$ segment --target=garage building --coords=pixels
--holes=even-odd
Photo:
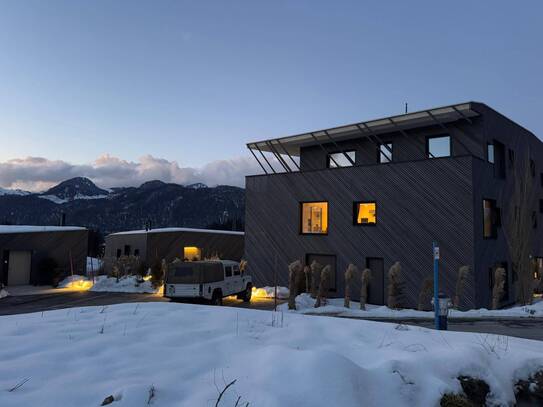
[[[114,260],[123,256],[136,256],[148,266],[155,259],[164,259],[169,262],[177,258],[184,260],[201,260],[216,257],[223,259],[238,261],[243,257],[244,249],[244,233],[235,231],[185,228],[158,228],[156,229],[129,231],[110,234],[105,238],[106,244],[104,260],[106,269],[109,271]]]
[[[55,275],[62,276],[70,274],[73,266],[74,274],[85,274],[88,240],[88,230],[82,227],[62,226],[38,226],[0,225],[0,254],[2,261],[0,269],[0,282],[7,286],[24,285],[48,285],[53,283],[53,270],[43,271],[47,268],[53,267]]]

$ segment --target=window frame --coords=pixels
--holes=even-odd
[[[330,204],[328,200],[310,200],[308,201],[299,201],[299,235],[316,236],[327,236],[329,232],[329,222]],[[303,232],[303,208],[304,204],[310,204],[312,203],[326,203],[327,227],[325,233]]]
[[[380,164],[385,164],[392,163],[394,160],[394,143],[391,141],[383,141],[385,142],[378,143],[377,154],[377,163]],[[382,153],[381,149],[384,145],[388,145],[390,146],[391,154],[390,159],[387,161],[381,161],[381,158],[384,153]],[[388,149],[387,152],[388,154]]]
[[[452,138],[450,134],[441,134],[443,135],[438,135],[426,136],[425,141],[426,139],[426,159],[448,158],[453,156],[453,151]],[[431,157],[430,154],[430,140],[432,139],[436,139],[438,138],[449,138],[449,155],[436,157],[438,156]]]
[[[352,221],[354,226],[371,227],[373,227],[377,226],[378,220],[378,206],[376,200],[369,200],[365,201],[354,201],[353,204],[353,217]],[[358,216],[358,206],[362,204],[374,204],[375,206],[375,223],[359,223],[357,222]]]
[[[494,142],[487,142],[487,149],[486,154],[487,162],[493,165],[495,165],[495,147]]]
[[[356,154],[357,150],[355,149],[348,149],[350,150],[338,151],[334,151],[327,153],[326,158],[326,168],[330,169],[343,168],[347,168],[352,167],[356,165]],[[330,165],[334,163],[333,162],[330,157],[332,155],[340,154],[341,155],[346,159],[345,154],[349,155],[349,153],[353,153],[353,157],[348,156],[353,160],[354,164],[351,164],[343,166],[332,166]]]
[[[495,199],[487,198],[483,198],[481,207],[482,213],[482,235],[484,240],[496,240],[498,237],[498,230],[501,226],[501,212],[497,206],[497,202]],[[489,200],[493,205],[493,210],[491,214],[491,222],[492,232],[491,236],[485,236],[485,209],[484,202]]]
[[[225,278],[229,278],[233,276],[233,270],[232,266],[229,265],[225,265],[224,268],[224,274]]]

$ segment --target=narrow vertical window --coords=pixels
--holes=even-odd
[[[379,154],[378,161],[380,163],[388,163],[392,161],[393,159],[393,144],[391,143],[384,143],[379,145],[379,149],[378,154]]]
[[[514,150],[510,149],[508,150],[508,154],[509,168],[512,169],[513,169],[515,164],[515,154]]]
[[[494,144],[490,143],[488,143],[487,146],[487,161],[490,163],[494,164],[495,162],[495,155]]]
[[[301,204],[301,234],[328,234],[328,202],[305,202]]]
[[[354,202],[354,221],[355,225],[375,225],[377,220],[376,206],[376,202]]]
[[[530,169],[532,177],[535,177],[536,175],[536,166],[534,160],[530,159]]]
[[[501,225],[500,213],[498,208],[496,208],[496,201],[488,199],[483,199],[483,237],[486,239],[495,239],[497,236],[497,227]]]

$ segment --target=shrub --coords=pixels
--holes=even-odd
[[[367,268],[363,270],[362,275],[361,282],[360,303],[360,307],[361,311],[366,309],[366,304],[368,296],[368,289],[372,278],[370,269]]]
[[[344,305],[346,308],[350,308],[350,290],[351,282],[355,275],[357,274],[358,270],[356,266],[352,264],[349,264],[346,270],[344,275],[345,279],[345,292]]]
[[[403,291],[404,285],[401,278],[401,266],[399,262],[395,262],[391,267],[388,274],[388,299],[387,303],[389,308],[394,309],[401,308],[402,304],[403,296]]]
[[[154,287],[158,287],[158,286],[162,285],[164,276],[163,269],[163,263],[165,263],[165,260],[161,261],[157,258],[155,258],[151,266],[151,281]]]
[[[458,309],[460,307],[460,303],[463,295],[466,284],[470,274],[470,266],[463,266],[459,268],[458,273],[456,287],[454,300],[453,302],[454,308]]]
[[[505,284],[506,272],[504,268],[498,267],[494,273],[494,283],[492,293],[492,309],[498,309],[501,301],[505,293]]]
[[[311,297],[315,299],[318,295],[318,282],[323,266],[315,260],[311,263],[310,267],[311,269]]]
[[[427,311],[432,309],[431,301],[433,294],[433,277],[428,277],[423,281],[418,301],[418,310],[423,311]]]
[[[329,289],[331,273],[331,268],[328,264],[322,270],[320,278],[320,281],[318,293],[317,300],[315,304],[315,309],[322,305],[326,305],[327,300],[327,296]]]
[[[42,259],[38,262],[38,284],[43,285],[52,285],[56,287],[60,281],[61,277],[57,262],[52,258],[47,257]]]
[[[302,268],[302,264],[298,259],[289,265],[289,290],[288,309],[296,309],[295,299],[296,297],[296,289],[297,291],[296,285],[297,275],[301,272]]]

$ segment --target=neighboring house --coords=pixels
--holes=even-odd
[[[515,182],[525,175],[523,163],[529,163],[529,177],[534,189],[530,207],[534,239],[533,257],[543,258],[543,143],[533,134],[483,103],[469,102],[287,137],[251,143],[247,146],[267,174],[246,177],[246,229],[245,256],[256,285],[288,284],[288,262],[299,259],[308,264],[315,260],[332,266],[331,295],[342,296],[344,292],[344,271],[350,262],[360,269],[371,268],[373,275],[370,290],[370,303],[385,304],[387,295],[387,272],[395,261],[401,262],[406,306],[416,307],[423,280],[432,276],[432,242],[436,241],[441,250],[440,269],[440,289],[450,296],[454,295],[458,267],[470,265],[472,272],[461,304],[463,308],[488,307],[491,301],[492,271],[498,262],[508,270],[503,305],[514,301],[516,277],[512,267],[504,233],[505,223],[509,216]],[[359,284],[351,292],[357,298]]]
[[[232,231],[183,228],[161,228],[157,229],[120,232],[108,235],[105,239],[105,268],[109,272],[114,261],[122,256],[136,256],[149,266],[156,259],[170,262],[177,258],[183,260],[200,260],[214,258],[239,261],[243,257],[244,247],[244,233]]]
[[[34,226],[0,225],[0,254],[2,261],[0,269],[0,283],[10,286],[17,285],[27,285],[52,284],[53,276],[49,269],[54,266],[56,275],[60,277],[72,274],[85,274],[88,242],[88,230],[82,227],[60,226]]]

